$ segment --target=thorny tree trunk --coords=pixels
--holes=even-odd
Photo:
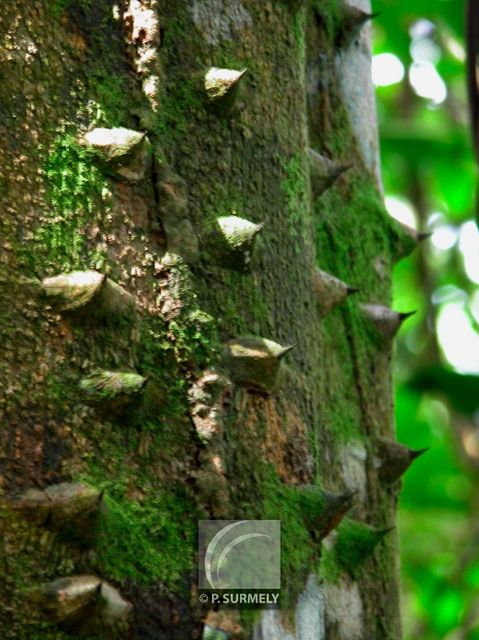
[[[384,531],[394,526],[398,479],[410,460],[408,450],[392,447],[391,367],[392,335],[402,318],[370,304],[388,305],[392,263],[413,246],[413,240],[390,222],[382,206],[378,174],[374,104],[369,77],[369,27],[364,24],[367,1],[354,8],[334,0],[119,0],[5,0],[1,10],[4,74],[0,90],[2,102],[1,373],[1,532],[0,635],[2,639],[131,638],[197,639],[222,629],[215,637],[312,640],[383,640],[400,638],[395,535]],[[196,521],[200,518],[270,518],[282,520],[282,612],[266,612],[260,618],[201,608],[195,596]],[[321,542],[327,531],[339,523],[355,491],[355,503],[341,523]],[[285,356],[277,345],[297,345]]]

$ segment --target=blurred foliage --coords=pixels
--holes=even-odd
[[[405,476],[400,503],[401,554],[405,640],[479,640],[479,295],[479,235],[473,222],[476,169],[470,142],[465,77],[464,0],[373,0],[373,10],[381,12],[374,25],[375,79],[385,85],[377,87],[383,171],[386,201],[391,214],[434,235],[411,255],[396,266],[394,278],[394,307],[402,312],[417,308],[419,313],[405,325],[398,340],[396,382],[397,439],[413,448],[431,447],[429,452],[418,460]],[[388,75],[398,68],[401,61],[405,77],[389,85]]]

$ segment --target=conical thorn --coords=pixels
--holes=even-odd
[[[375,447],[376,452],[373,460],[375,468],[377,468],[380,479],[387,484],[392,484],[399,480],[417,458],[422,455],[428,450],[427,448],[415,451],[396,441],[385,438],[378,438]]]
[[[409,318],[415,315],[417,312],[415,309],[414,311],[406,312],[399,312],[400,320],[401,318],[401,323],[408,319]]]
[[[359,34],[361,30],[365,25],[368,22],[379,16],[380,12],[369,13],[355,6],[353,6],[343,2],[342,13],[342,20],[335,37],[335,43],[337,48],[345,48],[349,47]]]
[[[318,268],[313,269],[313,286],[316,299],[316,303],[321,316],[323,316],[345,301],[347,297],[359,291],[360,290],[347,284],[333,275]]]
[[[255,223],[235,215],[217,217],[215,226],[206,236],[205,241],[208,245],[208,251],[224,266],[243,271],[249,266],[256,241],[256,237],[265,225],[265,220],[259,223]]]
[[[298,486],[298,498],[301,511],[306,525],[312,537],[316,540],[322,540],[332,531],[336,529],[346,514],[354,505],[354,498],[357,494],[357,491],[349,491],[339,494],[329,493],[313,485]]]
[[[45,298],[52,307],[61,312],[77,312],[87,308],[89,314],[94,315],[113,316],[131,311],[135,305],[134,297],[121,286],[102,273],[92,271],[77,271],[65,273],[43,279],[41,286]]]
[[[345,517],[338,527],[335,541],[331,551],[336,563],[340,569],[354,578],[357,578],[362,566],[374,552],[377,546],[394,527],[382,529],[376,529],[361,521],[355,520]]]
[[[282,361],[285,355],[292,349],[294,345],[285,347],[268,339],[255,337],[239,337],[226,343],[224,349],[224,361],[234,381],[250,390],[257,391],[268,394],[274,390],[280,381],[282,366]]]
[[[204,84],[204,88],[206,93],[206,97],[210,105],[220,107],[225,110],[229,110],[234,102],[237,94],[237,90],[240,82],[247,70],[246,68],[239,70],[211,67],[205,75]]]
[[[320,197],[327,189],[331,188],[340,176],[353,167],[352,163],[338,163],[310,148],[308,150],[312,191],[314,197]]]
[[[421,232],[410,226],[398,221],[393,220],[392,223],[393,232],[392,237],[392,251],[394,261],[397,261],[405,257],[414,251],[420,243],[424,242],[432,236],[432,233],[428,232]]]
[[[134,401],[145,389],[148,382],[148,377],[134,372],[98,370],[90,375],[83,378],[80,382],[80,389],[82,392],[85,403],[100,406],[102,406],[109,411],[114,408],[121,409],[126,405]]]
[[[280,360],[284,358],[291,350],[297,346],[297,343],[293,343],[293,344],[287,346],[277,353],[277,357],[279,361]]]
[[[59,624],[65,623],[70,630],[81,636],[96,637],[99,630],[115,626],[119,623],[123,624],[127,622],[132,612],[132,604],[123,598],[119,591],[107,582],[93,575],[78,575],[59,579],[40,585],[30,591],[32,599],[38,606],[42,615],[47,621]]]
[[[410,453],[412,460],[416,460],[419,457],[423,455],[429,451],[431,449],[428,447],[417,450],[410,450]]]
[[[58,623],[80,615],[82,611],[86,610],[96,598],[98,594],[98,589],[101,585],[101,581],[98,577],[91,575],[81,575],[58,579],[51,582],[42,584],[38,587],[33,589],[31,593],[33,601],[40,605],[42,613],[47,620]]]
[[[433,234],[429,232],[417,232],[417,238],[418,242],[423,242],[427,240],[432,237]]]
[[[118,176],[131,182],[137,182],[144,178],[150,164],[151,152],[151,146],[144,132],[119,127],[117,128],[95,128],[84,135],[80,142],[85,146],[94,150],[103,161],[112,167]]]
[[[48,486],[43,490],[31,489],[7,501],[7,506],[29,520],[41,525],[47,526],[64,533],[74,530],[83,538],[94,530],[94,522],[98,514],[102,493],[92,486],[81,483],[70,483],[66,482]]]
[[[404,321],[417,312],[397,312],[385,306],[377,304],[366,303],[360,305],[361,312],[366,319],[371,322],[379,335],[388,340],[392,340],[394,338]]]

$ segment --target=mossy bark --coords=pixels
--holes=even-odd
[[[400,637],[395,535],[380,532],[394,525],[397,487],[383,486],[375,463],[375,438],[392,435],[391,343],[382,339],[361,312],[360,303],[389,304],[391,270],[400,238],[382,206],[376,159],[374,113],[367,64],[367,31],[349,40],[342,33],[351,17],[337,1],[176,0],[116,2],[108,0],[5,0],[0,21],[7,74],[0,88],[3,140],[1,169],[2,224],[0,289],[2,317],[0,475],[2,496],[0,552],[4,573],[0,588],[0,636],[5,639],[62,640],[77,635],[81,626],[49,620],[31,597],[31,589],[67,576],[94,575],[114,586],[134,607],[129,621],[95,631],[94,638],[202,638],[204,625],[226,631],[231,638],[292,638],[299,640],[396,640]],[[255,616],[203,609],[195,598],[196,521],[207,518],[273,518],[282,520],[282,611]],[[85,483],[104,493],[94,536],[74,536],[25,517],[11,506],[16,495],[63,482]],[[93,293],[79,309],[58,308],[44,295],[41,280],[73,271],[106,273],[112,293],[100,306]],[[337,493],[358,492],[351,519],[321,542],[309,528],[316,518],[304,515],[303,483]],[[129,155],[122,148],[120,164],[84,142],[87,131],[118,126],[146,134],[145,143]],[[361,291],[324,315],[317,306],[317,267]],[[340,166],[353,165],[320,193],[311,187],[309,147]],[[231,89],[223,86],[213,100],[204,87],[209,68],[248,70]],[[88,403],[80,386],[100,371],[115,381],[115,404],[106,391]],[[235,376],[235,358],[224,358],[224,344],[255,345],[255,365]],[[266,365],[268,385],[242,384]],[[277,368],[268,358],[294,343]],[[362,79],[359,87],[347,82],[356,67]],[[224,231],[224,220],[234,225],[234,243]],[[124,380],[142,380],[132,394]],[[116,403],[118,379],[125,401]],[[122,292],[129,304],[112,304]],[[249,336],[274,342],[239,340]]]

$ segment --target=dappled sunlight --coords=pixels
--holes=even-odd
[[[434,105],[438,105],[445,101],[447,97],[447,87],[443,80],[432,63],[424,61],[420,63],[413,63],[409,70],[409,80],[417,95],[421,97],[430,99]]]
[[[479,233],[477,229],[476,223],[472,221],[468,221],[461,226],[459,238],[459,247],[463,258],[465,270],[468,278],[474,283],[479,284]]]
[[[458,233],[456,227],[448,224],[444,224],[434,229],[431,239],[431,242],[435,249],[442,251],[448,251],[454,247],[458,239]]]
[[[373,57],[372,62],[372,73],[373,83],[377,86],[387,86],[401,82],[405,75],[405,71],[404,66],[399,58],[393,54],[389,53],[383,53]]]
[[[377,89],[386,208],[390,216],[402,223],[432,235],[407,258],[397,263],[394,275],[394,308],[401,309],[418,308],[418,312],[404,329],[397,343],[396,410],[398,440],[414,448],[430,446],[430,450],[405,475],[399,518],[401,533],[402,592],[405,640],[479,640],[479,610],[477,592],[479,581],[479,510],[475,501],[479,488],[479,254],[479,233],[476,223],[476,168],[470,139],[464,63],[466,58],[463,3],[449,0],[434,3],[418,0],[401,3],[375,0],[373,10],[383,12],[376,24],[372,75]]]
[[[398,196],[391,196],[386,196],[385,201],[387,211],[394,219],[415,229],[417,228],[417,222],[415,213],[409,202],[405,199]]]
[[[440,308],[438,315],[436,324],[439,342],[442,350],[447,360],[458,372],[465,373],[479,373],[479,334],[475,331],[471,325],[470,319],[464,310],[463,305],[455,303],[447,303]]]

